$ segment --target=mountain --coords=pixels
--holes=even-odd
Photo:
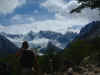
[[[48,50],[58,52],[64,51],[63,50],[60,46],[58,42],[55,46],[56,40],[55,42],[49,41],[46,47],[45,48],[41,48],[40,51],[42,53],[44,53],[48,51]],[[58,44],[58,45],[57,46],[57,44]]]
[[[31,31],[29,32],[26,34],[25,34],[23,39],[29,41],[35,40],[34,39],[37,34],[35,32]]]
[[[67,32],[64,34],[59,33],[51,31],[41,31],[37,33],[32,31],[28,32],[28,33],[23,35],[21,34],[12,34],[2,33],[2,35],[4,35],[6,37],[16,45],[19,47],[21,46],[23,40],[24,40],[28,41],[30,46],[33,48],[43,48],[41,49],[46,48],[47,48],[48,43],[50,42],[54,43],[55,46],[62,49],[71,41],[74,39],[77,34],[78,33],[71,32]]]
[[[91,38],[100,37],[100,21],[93,21],[93,22],[88,24],[84,27],[81,29],[79,34],[76,38],[82,39],[83,37],[84,39],[88,38],[86,39]]]
[[[10,54],[17,52],[15,51],[19,49],[11,42],[6,38],[0,34],[0,57],[3,56],[8,56],[6,55]]]
[[[77,64],[80,64],[81,62],[93,64],[94,63],[95,64],[99,64],[100,62],[99,58],[100,60],[100,21],[96,21],[91,23],[90,23],[86,25],[86,26],[82,28],[80,32],[70,44],[68,45],[67,46],[64,50],[66,51],[64,51],[66,56],[66,57],[72,61]]]
[[[54,43],[50,42],[49,42],[47,46],[47,49],[54,50],[57,52],[62,51],[60,50],[64,50],[54,45]]]
[[[45,42],[47,44],[49,42],[52,41],[52,42],[55,42],[55,46],[56,44],[61,44],[59,46],[61,46],[63,49],[70,41],[74,39],[74,37],[76,37],[77,33],[73,33],[73,32],[67,32],[65,34],[57,33],[57,32],[52,32],[52,31],[40,31],[39,33],[35,33],[31,31],[31,32],[30,32],[26,35],[28,40],[30,38],[31,40],[28,41],[32,41],[36,43],[38,42],[38,43],[42,43]],[[38,40],[42,42],[38,42]],[[37,42],[36,41],[37,41]]]
[[[0,34],[4,36],[9,37],[15,39],[20,38],[24,35],[20,34],[22,35],[14,34],[10,34],[2,32]]]
[[[72,43],[78,40],[80,40],[84,39],[82,40],[87,39],[87,40],[92,39],[98,37],[100,37],[100,21],[94,21],[86,25],[82,28],[81,27],[80,33],[72,40],[73,41],[69,43],[65,48],[69,47],[71,43]]]

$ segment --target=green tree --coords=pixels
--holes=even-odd
[[[56,72],[60,70],[63,64],[63,59],[62,52],[57,52],[56,48],[52,46],[49,45],[46,52],[45,52],[43,56],[41,56],[39,60],[41,67],[42,72],[47,72],[52,73]]]
[[[96,62],[96,60],[99,61],[100,57],[100,37],[94,37],[96,38],[88,39],[90,38],[86,39],[80,40],[79,39],[71,43],[70,47],[65,49],[64,54],[64,55],[67,59],[72,61],[73,62],[77,64],[79,64],[84,58],[89,56],[90,57],[92,61]]]
[[[65,55],[67,58],[69,60],[76,64],[80,64],[80,63],[84,58],[85,57],[90,55],[90,51],[92,47],[92,45],[90,44],[87,43],[89,42],[82,40],[76,40],[78,41],[73,42],[69,48],[67,49],[65,49]]]
[[[76,0],[80,3],[82,4],[78,7],[72,10],[71,13],[76,12],[80,12],[82,8],[83,9],[88,7],[92,9],[98,8],[100,11],[100,0]]]

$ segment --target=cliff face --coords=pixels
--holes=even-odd
[[[100,21],[96,21],[88,24],[83,28],[82,28],[79,34],[76,38],[83,39],[85,39],[88,38],[86,39],[91,38],[100,37]]]

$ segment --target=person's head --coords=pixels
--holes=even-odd
[[[22,45],[22,48],[27,49],[29,46],[27,41],[24,41]]]

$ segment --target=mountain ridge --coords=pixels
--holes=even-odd
[[[94,21],[90,23],[86,25],[86,26],[81,29],[79,34],[76,38],[82,39],[83,37],[84,39],[87,38],[87,39],[90,38],[100,37],[100,21]]]
[[[27,41],[28,41],[31,46],[31,47],[38,48],[38,47],[41,48],[39,47],[44,48],[46,48],[49,42],[56,43],[54,45],[60,48],[64,48],[71,40],[72,42],[72,38],[73,40],[74,38],[77,34],[78,33],[71,32],[67,32],[64,34],[59,33],[51,31],[41,31],[37,33],[33,32],[35,31],[31,31],[26,34],[24,35],[18,35],[16,34],[15,36],[12,34],[7,35],[9,34],[6,35],[6,32],[4,35],[4,33],[2,34],[10,40],[16,45],[21,45],[22,41],[26,40]],[[21,46],[17,46],[19,47]]]

